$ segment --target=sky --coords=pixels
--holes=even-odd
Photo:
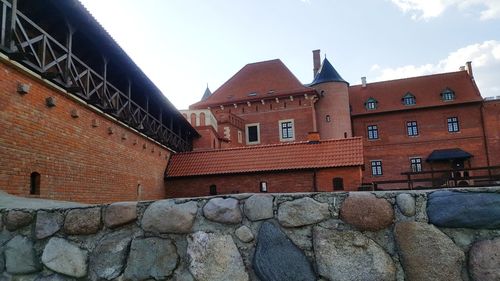
[[[367,76],[367,83],[393,79],[453,71],[457,70],[468,61],[472,61],[474,76],[483,97],[500,96],[500,0],[255,0],[248,1],[224,0],[80,0],[99,22],[135,62],[178,109],[187,109],[189,105],[200,100],[207,86],[213,92],[246,64],[279,58],[303,84],[309,84],[313,79],[312,50],[320,49],[322,58],[326,56],[343,78],[353,85],[360,84],[360,77]]]

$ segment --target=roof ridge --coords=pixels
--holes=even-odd
[[[446,75],[459,74],[463,72],[466,73],[466,71],[458,70],[459,71],[446,72],[430,74],[418,76],[413,76],[388,80],[372,82],[367,83],[368,85],[377,84],[396,82],[403,80],[422,79],[435,76],[442,76]],[[360,87],[363,85],[361,84],[357,84],[355,85],[350,85],[349,88],[354,87]]]

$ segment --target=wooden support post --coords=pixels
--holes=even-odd
[[[5,30],[6,36],[4,39],[6,42],[5,41],[5,45],[9,50],[9,51],[13,52],[16,50],[14,37],[15,35],[15,31],[17,15],[17,5],[18,1],[16,0],[12,0],[10,17]]]
[[[72,25],[67,22],[68,32],[67,31],[66,43],[67,55],[65,67],[64,72],[64,76],[65,84],[68,86],[77,86],[75,85],[70,85],[71,81],[71,76],[70,78],[71,73],[70,68],[71,68],[72,54],[72,47],[73,35],[75,31]]]

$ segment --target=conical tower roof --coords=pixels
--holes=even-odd
[[[212,93],[209,88],[207,84],[207,87],[203,95],[201,101],[202,99],[202,101],[206,99],[210,96],[212,95]]]
[[[348,85],[350,84],[342,78],[329,61],[325,58],[322,63],[322,65],[311,84],[308,86],[313,86],[321,83],[330,82],[341,82],[345,83]]]

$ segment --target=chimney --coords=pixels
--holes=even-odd
[[[465,66],[460,66],[459,70],[461,71],[465,71]]]
[[[361,77],[361,79],[362,87],[365,88],[367,86],[366,81],[366,77]]]
[[[472,63],[473,62],[469,61],[467,62],[466,63],[466,68],[467,72],[471,78],[474,78],[472,68]]]
[[[312,144],[316,144],[320,142],[320,136],[319,132],[308,132],[308,136],[307,137],[308,143]]]
[[[320,56],[320,51],[319,49],[311,51],[313,52],[313,78],[315,77],[319,70],[321,65]]]

